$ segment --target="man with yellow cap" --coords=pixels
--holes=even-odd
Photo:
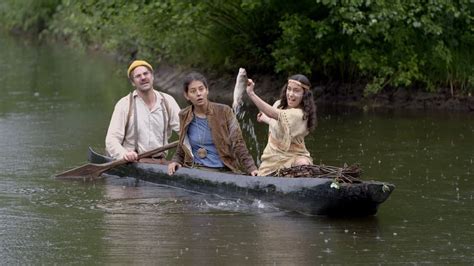
[[[115,106],[106,136],[106,150],[108,154],[116,159],[124,159],[130,162],[137,161],[139,154],[162,146],[168,144],[168,140],[172,133],[172,131],[179,132],[179,119],[178,115],[180,108],[175,100],[171,95],[155,90],[153,86],[154,78],[152,65],[142,60],[135,60],[130,65],[127,72],[129,80],[135,89],[127,96],[120,99]],[[156,158],[160,159],[164,156],[161,154]]]

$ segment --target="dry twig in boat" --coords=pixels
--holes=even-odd
[[[363,181],[359,178],[362,172],[361,168],[355,164],[350,166],[338,167],[322,165],[303,165],[286,168],[281,169],[271,174],[271,176],[284,177],[292,177],[296,178],[301,177],[328,178],[334,178],[337,182],[346,183],[359,183]]]

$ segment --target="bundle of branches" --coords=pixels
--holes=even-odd
[[[271,176],[286,177],[295,177],[293,178],[302,177],[327,178],[334,178],[337,182],[344,183],[359,183],[363,181],[359,178],[363,170],[356,164],[349,166],[348,167],[345,163],[344,167],[338,167],[322,165],[303,165],[286,168],[281,169],[271,174]]]

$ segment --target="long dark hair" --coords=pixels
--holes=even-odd
[[[309,132],[315,129],[317,125],[317,109],[311,89],[311,83],[307,77],[301,74],[297,74],[289,77],[289,79],[297,80],[303,84],[308,86],[310,89],[305,89],[302,100],[303,110],[304,115],[303,116],[303,120],[307,120],[307,125]],[[289,106],[288,105],[286,94],[288,84],[286,84],[281,91],[280,98],[280,103],[278,107],[283,109]]]
[[[206,88],[209,89],[208,85],[207,80],[203,75],[197,72],[191,72],[185,76],[183,83],[183,89],[186,94],[188,91],[188,86],[194,81],[201,81]]]

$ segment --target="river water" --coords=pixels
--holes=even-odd
[[[115,102],[131,89],[124,75],[126,67],[107,57],[57,45],[40,45],[21,39],[15,39],[1,33],[0,41],[0,264],[51,264],[74,263],[83,264],[238,265],[393,264],[474,264],[474,152],[474,115],[464,113],[389,111],[363,111],[347,108],[319,108],[319,124],[316,132],[307,138],[307,145],[317,163],[340,166],[359,162],[364,172],[363,178],[396,184],[396,189],[388,201],[381,205],[378,214],[372,217],[339,219],[304,215],[277,209],[265,202],[248,202],[141,182],[137,184],[134,179],[110,177],[93,182],[55,180],[54,174],[85,163],[87,145],[103,150],[106,130]],[[255,135],[244,129],[254,159],[261,150],[266,139],[266,127],[255,125]],[[180,95],[175,95],[182,107],[186,104]],[[241,122],[248,128],[249,120],[245,118]]]

